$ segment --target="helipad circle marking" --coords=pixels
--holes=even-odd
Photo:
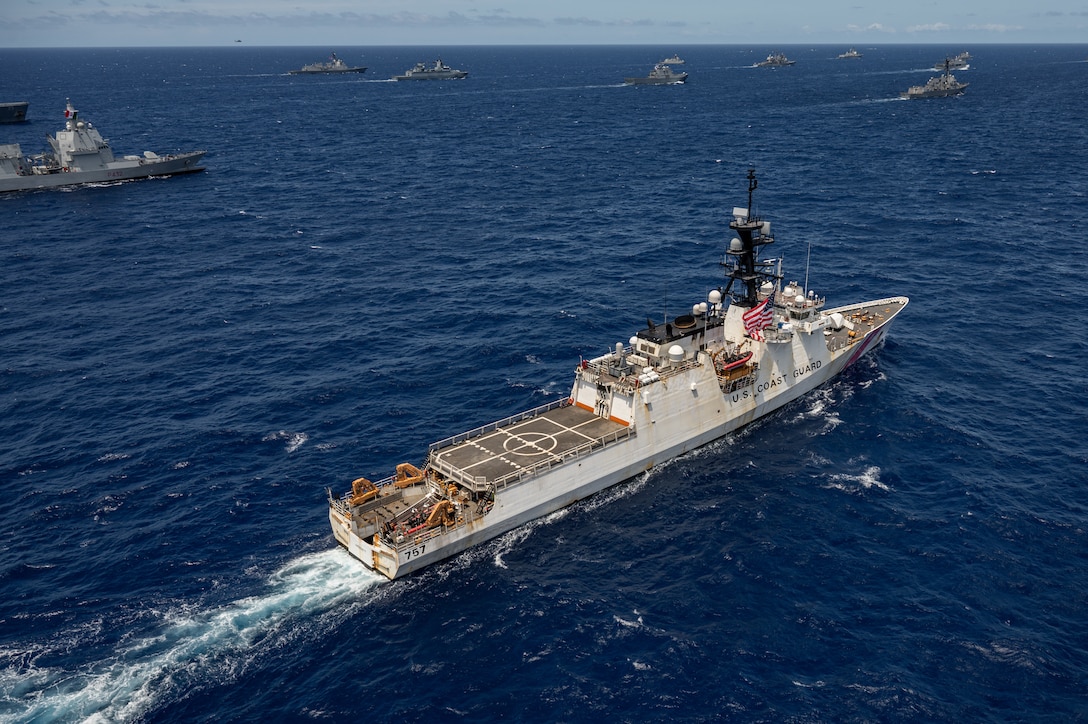
[[[507,453],[530,456],[547,454],[557,447],[558,441],[553,434],[538,432],[524,432],[506,439],[503,444],[504,449]]]

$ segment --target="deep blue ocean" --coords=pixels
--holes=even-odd
[[[210,49],[0,50],[0,101],[30,100],[30,122],[0,127],[0,140],[36,154],[62,125],[66,97],[123,153],[207,149],[206,172],[174,178],[0,195],[0,722],[530,721],[979,722],[1088,720],[1088,335],[1078,318],[1088,300],[1088,46],[860,46],[861,60],[838,60],[833,46],[253,48]],[[566,395],[579,357],[599,355],[655,318],[682,313],[720,283],[731,208],[745,205],[747,168],[757,168],[756,212],[771,220],[789,279],[805,280],[832,305],[901,294],[912,298],[882,348],[821,389],[730,437],[395,583],[375,576],[334,544],[324,488],[343,492],[355,477],[384,478],[399,461],[422,463],[428,443]],[[962,98],[903,102],[897,94],[933,76],[932,64],[965,49],[973,55]],[[686,59],[686,86],[630,87],[621,83],[674,52]],[[390,76],[437,57],[471,74],[460,82],[390,83]],[[363,76],[288,76],[330,52],[369,68]],[[778,71],[750,67],[775,49],[798,61]]]

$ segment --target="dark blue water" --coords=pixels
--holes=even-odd
[[[439,54],[432,48],[335,49],[342,58],[371,67],[363,77],[295,77],[285,71],[325,57],[329,49],[0,50],[4,100],[30,100],[30,123],[0,127],[0,140],[36,153],[60,126],[66,97],[123,153],[207,149],[207,172],[185,177],[0,196],[0,721],[443,721],[1064,721],[1088,719],[1088,514],[1084,302],[1088,169],[1088,46],[975,46],[963,98],[900,102],[897,93],[930,77],[929,66],[960,47],[861,48],[862,60],[834,60],[843,47],[783,48],[798,64],[778,71],[751,69],[767,47],[663,48],[445,48],[442,60],[472,73],[465,82],[401,84],[381,80]],[[335,547],[323,490],[422,459],[428,442],[565,395],[579,355],[597,356],[654,317],[687,308],[718,283],[730,209],[744,204],[747,167],[758,168],[757,210],[773,223],[791,278],[804,278],[833,305],[903,293],[913,300],[882,349],[827,386],[737,434],[400,582],[382,581]],[[686,87],[625,87],[620,82],[676,51],[688,61]]]

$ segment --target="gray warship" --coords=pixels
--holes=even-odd
[[[107,182],[188,173],[203,170],[200,162],[206,152],[202,150],[176,154],[160,155],[151,151],[144,151],[142,155],[126,155],[116,159],[109,144],[91,124],[79,118],[79,113],[68,100],[65,113],[65,127],[53,136],[46,136],[52,151],[30,157],[24,157],[19,144],[0,144],[0,192],[39,189],[98,182]]]
[[[969,84],[959,82],[951,72],[951,62],[947,59],[942,75],[930,78],[925,85],[913,86],[899,95],[905,99],[914,99],[948,97],[962,94]]]
[[[394,76],[393,80],[399,81],[416,80],[437,80],[464,79],[469,74],[465,71],[454,69],[444,64],[442,60],[438,58],[432,66],[428,67],[423,63],[419,63],[401,75]]]
[[[966,70],[970,67],[969,62],[971,58],[970,54],[966,51],[956,55],[957,56],[947,57],[942,61],[935,63],[933,67],[934,70],[944,70],[947,66],[952,70]]]
[[[687,72],[674,72],[668,64],[658,63],[647,76],[639,77],[628,77],[624,79],[625,84],[634,85],[657,85],[680,84],[685,83],[688,76]]]
[[[349,73],[363,73],[368,69],[364,66],[350,66],[340,58],[333,51],[328,62],[322,62],[304,65],[301,69],[291,70],[288,74],[326,74]]]
[[[768,55],[766,59],[755,64],[755,67],[783,67],[793,65],[796,61],[791,60],[781,53],[776,52]]]

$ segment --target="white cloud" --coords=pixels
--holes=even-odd
[[[894,28],[886,26],[881,23],[870,23],[869,25],[863,26],[852,24],[847,24],[846,29],[852,32],[870,32],[893,33],[897,32]]]
[[[910,26],[905,30],[908,32],[944,32],[952,30],[951,26],[942,22],[927,24]]]
[[[996,32],[1000,33],[1009,32],[1013,32],[1023,30],[1023,26],[998,24],[985,24],[983,25],[971,25],[967,26],[967,30],[980,30],[990,32]]]

